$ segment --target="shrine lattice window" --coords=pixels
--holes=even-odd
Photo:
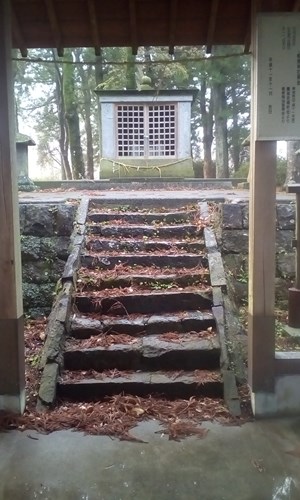
[[[176,157],[176,104],[119,104],[117,107],[117,152],[119,157],[144,157],[148,158],[161,157]]]

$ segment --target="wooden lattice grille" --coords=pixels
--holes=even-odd
[[[144,156],[144,136],[145,132],[144,125],[144,105],[117,105],[118,145],[118,156]]]
[[[175,156],[176,152],[175,133],[175,105],[165,105],[162,104],[158,105],[153,105],[149,106],[149,121],[148,125],[149,129],[148,131],[149,135],[149,156]]]
[[[146,104],[140,105],[126,104],[117,104],[117,151],[119,157],[176,157],[176,104]]]

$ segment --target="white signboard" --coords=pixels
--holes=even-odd
[[[300,14],[294,13],[286,13],[282,14],[259,14],[257,20],[257,128],[257,140],[289,140],[300,139]]]

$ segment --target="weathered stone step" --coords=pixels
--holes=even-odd
[[[209,281],[209,273],[199,272],[195,272],[192,274],[184,274],[180,275],[175,274],[163,275],[144,275],[146,274],[119,275],[115,277],[107,278],[101,278],[101,272],[99,272],[99,278],[88,279],[88,274],[78,278],[78,284],[84,283],[84,290],[99,290],[130,287],[134,285],[138,285],[141,287],[149,288],[159,290],[170,288],[174,286],[181,287],[207,285]]]
[[[150,224],[156,221],[166,223],[164,224],[180,223],[189,221],[193,217],[197,214],[197,210],[191,210],[187,211],[167,212],[151,212],[147,213],[135,212],[107,212],[103,211],[99,212],[94,211],[89,213],[88,218],[89,221],[100,223],[100,222],[119,221],[125,222],[129,224]]]
[[[91,224],[87,224],[87,231],[91,234],[97,234],[106,237],[140,237],[147,236],[145,237],[174,238],[184,238],[188,236],[202,236],[203,230],[196,225],[190,224],[183,224],[170,226],[138,225],[111,225]]]
[[[208,268],[208,258],[203,255],[188,254],[170,255],[161,254],[163,255],[139,254],[121,254],[117,255],[101,254],[88,254],[86,253],[81,256],[81,265],[86,268],[93,269],[97,268],[102,269],[111,269],[120,264],[128,266],[143,266],[147,267],[152,266],[160,267],[187,268],[193,268],[198,266]]]
[[[187,333],[191,331],[199,332],[215,326],[215,320],[211,312],[186,311],[176,314],[152,315],[147,315],[131,318],[129,317],[98,320],[90,317],[76,315],[73,319],[71,325],[71,334],[74,338],[81,339],[87,338],[98,335],[102,333],[120,333],[134,336],[160,334],[166,333],[171,331],[175,331],[179,333]]]
[[[213,304],[211,299],[208,294],[192,292],[165,292],[163,293],[154,291],[136,294],[122,295],[123,294],[103,298],[99,298],[77,295],[75,299],[75,304],[79,312],[85,313],[92,312],[97,312],[108,315],[125,315],[137,313],[142,314],[154,314],[158,312],[165,313],[176,311],[203,310],[207,310],[211,308]]]
[[[119,240],[113,239],[98,239],[94,238],[86,242],[86,249],[93,252],[113,251],[128,252],[141,252],[164,251],[173,250],[177,252],[200,253],[205,247],[204,241],[181,241],[173,240],[165,241],[157,240],[129,239],[125,239],[123,238]]]
[[[122,393],[143,396],[151,394],[163,395],[169,398],[188,398],[193,396],[197,396],[223,398],[223,385],[220,373],[218,371],[200,372],[198,370],[195,372],[175,373],[162,371],[156,372],[132,373],[124,372],[112,377],[103,374],[101,378],[85,378],[78,380],[74,380],[62,379],[58,385],[58,394],[62,397],[75,401],[92,401],[98,400],[106,396]]]
[[[130,344],[114,344],[107,347],[101,347],[80,349],[77,345],[75,349],[68,348],[64,354],[64,368],[67,370],[94,370],[99,372],[112,369],[123,370],[147,371],[166,370],[181,370],[214,369],[219,367],[220,357],[220,348],[218,340],[216,336],[202,339],[197,338],[185,340],[183,335],[177,334],[178,342],[165,340],[161,340],[160,336],[154,335],[141,338]]]

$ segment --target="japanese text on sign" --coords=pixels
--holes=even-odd
[[[300,138],[300,14],[294,13],[286,13],[284,14],[259,14],[257,22],[257,77],[256,81],[257,89],[257,140],[291,140]]]

